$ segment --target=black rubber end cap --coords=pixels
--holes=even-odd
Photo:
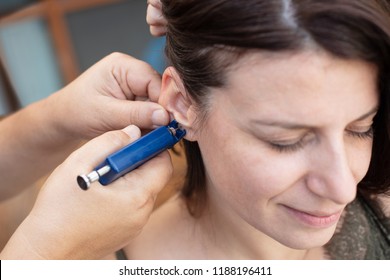
[[[84,190],[88,190],[89,185],[88,184],[82,176],[78,176],[77,178],[77,182],[80,188]]]

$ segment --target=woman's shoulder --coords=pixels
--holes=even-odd
[[[325,247],[330,258],[335,259],[390,259],[390,198],[383,195],[372,197],[359,195],[346,209],[341,223],[332,239]]]
[[[124,252],[128,259],[186,259],[190,257],[185,254],[194,250],[193,246],[193,230],[196,222],[194,218],[190,216],[187,210],[185,202],[179,196],[175,196],[166,202],[153,212],[148,222],[141,232],[129,245],[124,248]]]

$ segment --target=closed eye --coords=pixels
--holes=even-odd
[[[314,133],[310,132],[309,132],[305,134],[305,135],[294,142],[285,143],[274,141],[268,142],[271,148],[272,148],[279,152],[294,152],[303,148],[307,143],[312,141],[315,137]]]
[[[366,139],[373,139],[374,133],[373,127],[371,125],[368,130],[361,132],[351,130],[347,130],[348,135],[361,139],[365,140]]]

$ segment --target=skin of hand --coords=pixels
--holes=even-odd
[[[162,12],[162,5],[160,1],[161,0],[148,0],[147,2],[148,6],[147,7],[147,11],[146,20],[149,25],[150,29],[150,33],[154,36],[162,36],[166,34],[167,28],[166,30],[167,23],[166,19],[163,17]]]
[[[150,65],[125,54],[114,53],[98,62],[65,87],[47,98],[32,104],[8,117],[0,122],[0,173],[2,177],[2,183],[0,189],[0,201],[13,196],[44,175],[50,172],[84,141],[91,139],[108,131],[121,129],[133,124],[143,129],[151,129],[157,126],[166,125],[169,121],[169,115],[163,107],[156,103],[160,94],[161,77]]]
[[[169,121],[169,116],[165,109],[157,103],[159,96],[161,84],[161,75],[148,64],[125,54],[113,53],[97,63],[62,90],[48,98],[49,105],[58,119],[57,123],[61,125],[61,129],[66,131],[66,135],[82,136],[86,139],[90,139],[110,130],[122,129],[132,123],[142,129],[151,129],[157,126],[166,125]],[[146,100],[153,102],[144,102]]]
[[[164,152],[107,186],[102,186],[97,182],[93,183],[88,191],[81,190],[76,181],[77,174],[90,172],[97,164],[103,161],[105,156],[140,137],[140,130],[134,126],[130,126],[122,130],[108,132],[92,140],[73,153],[53,172],[44,185],[31,212],[14,234],[0,255],[1,259],[99,259],[123,247],[134,237],[139,233],[146,222],[153,208],[154,201],[158,193],[168,181],[172,174],[173,169],[168,152]]]

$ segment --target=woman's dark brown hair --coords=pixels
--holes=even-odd
[[[371,194],[388,193],[390,185],[390,24],[389,0],[219,0],[162,0],[164,15],[168,21],[166,53],[172,65],[176,68],[188,92],[201,113],[207,114],[207,96],[211,87],[224,87],[226,75],[230,65],[234,64],[241,55],[254,50],[272,52],[297,52],[312,49],[321,49],[341,59],[363,60],[375,64],[379,69],[378,86],[380,94],[380,107],[373,125],[374,130],[373,153],[368,172],[359,185],[359,191]],[[205,171],[198,143],[184,141],[188,165],[186,180],[182,193],[186,199],[189,210],[194,215],[199,215],[206,202]]]

